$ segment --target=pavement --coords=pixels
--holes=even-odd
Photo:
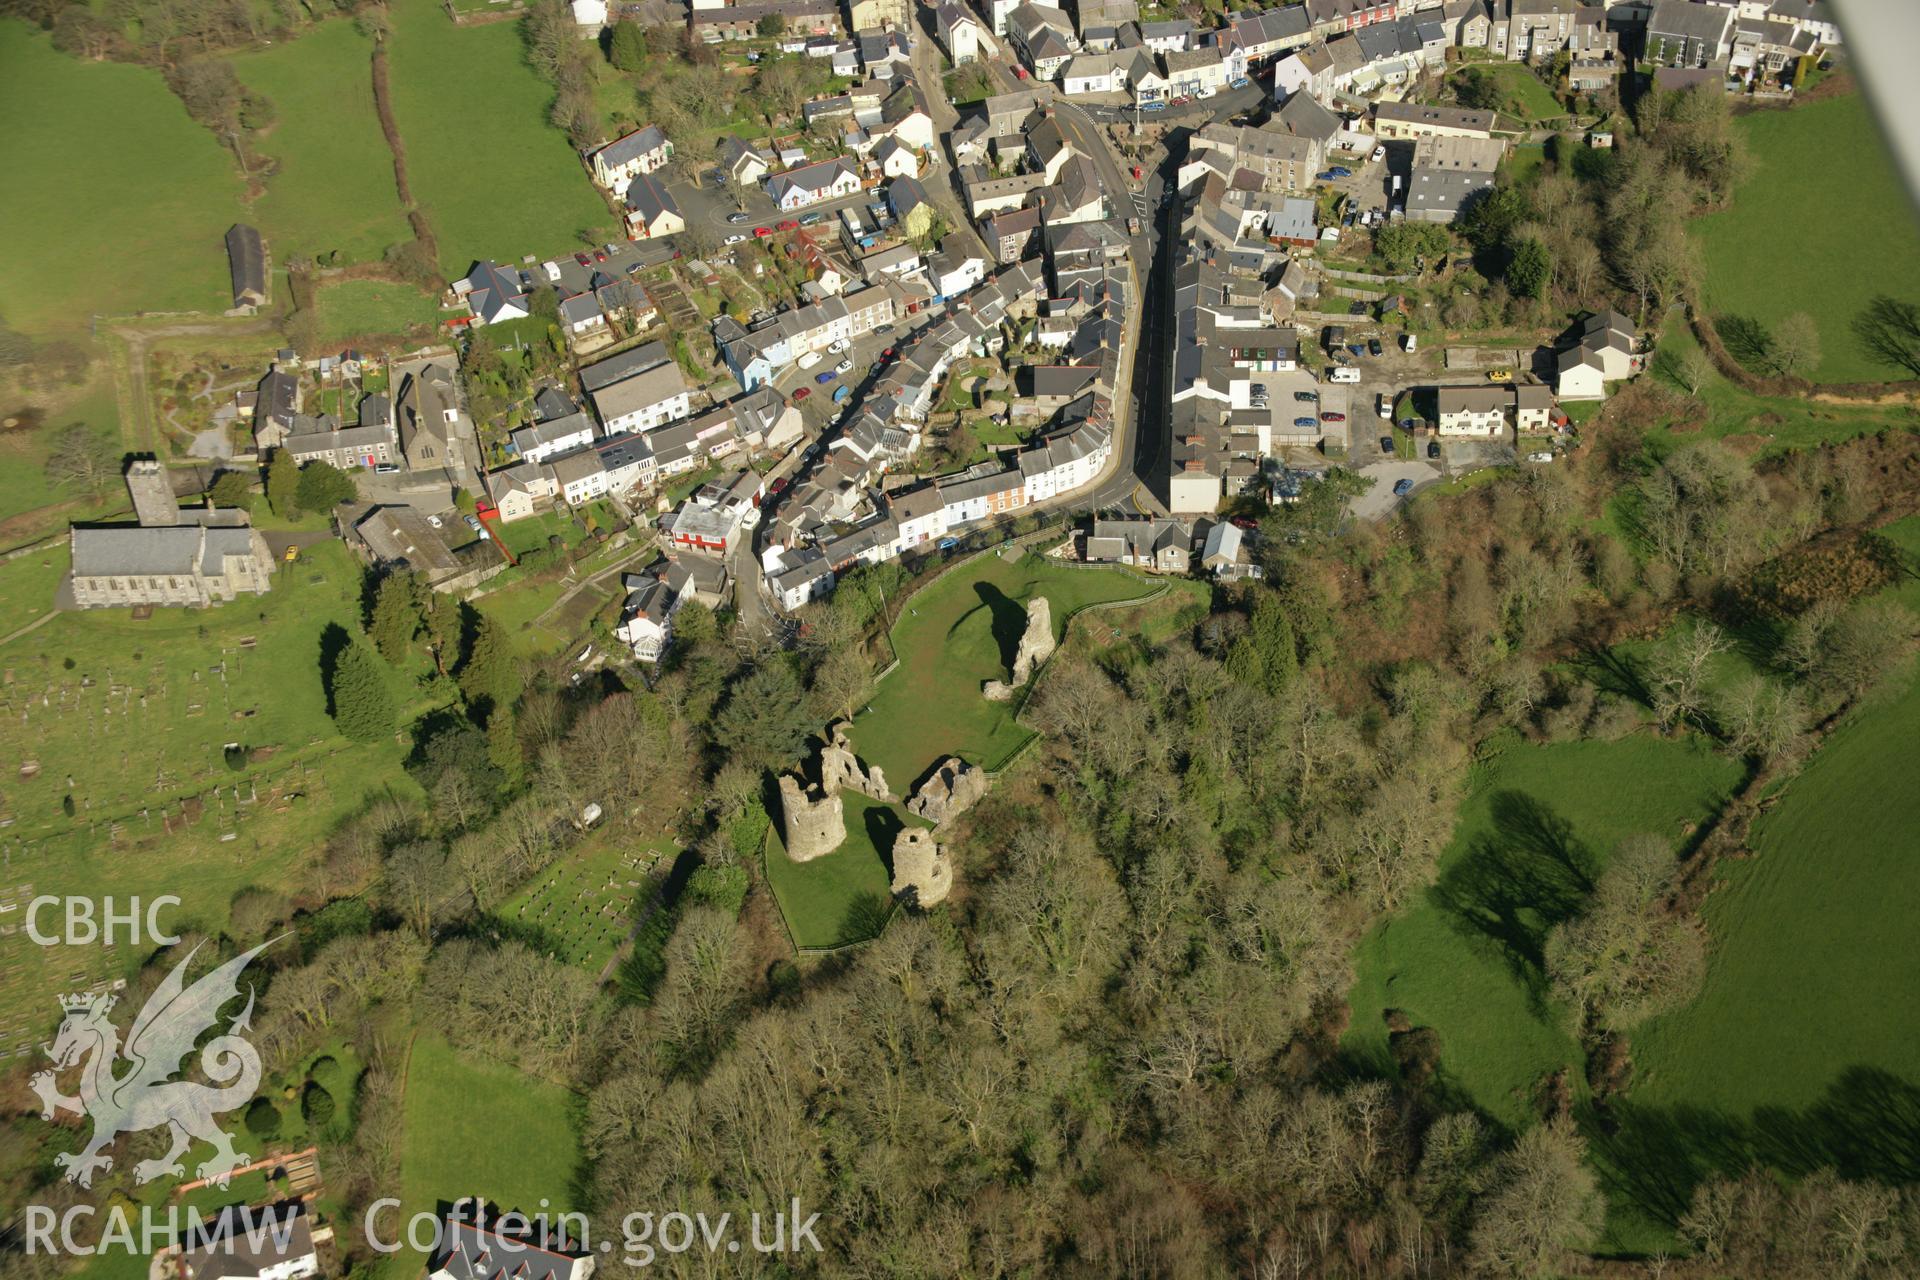
[[[1368,492],[1354,499],[1350,511],[1354,517],[1366,520],[1378,520],[1398,510],[1413,494],[1402,496],[1394,494],[1393,487],[1402,479],[1413,481],[1413,493],[1442,479],[1439,469],[1428,462],[1396,460],[1375,462],[1358,468],[1358,474],[1372,482],[1372,486]]]

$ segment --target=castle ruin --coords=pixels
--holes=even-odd
[[[805,862],[828,854],[838,847],[845,837],[843,802],[837,790],[828,791],[808,786],[792,774],[784,774],[778,779],[783,837],[788,857],[796,862]]]
[[[882,771],[878,766],[863,770],[847,739],[847,721],[839,720],[829,726],[827,740],[820,752],[821,787],[830,794],[843,788],[850,789],[877,801],[891,802],[893,798]]]
[[[948,756],[921,783],[907,803],[909,812],[942,827],[977,803],[986,793],[990,781],[985,771],[970,765],[956,756]]]
[[[946,899],[953,885],[953,870],[951,860],[942,848],[933,832],[920,828],[904,828],[896,837],[892,852],[893,867],[892,894],[904,905],[928,909]]]
[[[1026,628],[1018,643],[1010,681],[989,680],[983,683],[983,695],[990,700],[1007,701],[1030,680],[1035,669],[1051,655],[1055,647],[1048,600],[1044,596],[1035,598],[1028,604]]]

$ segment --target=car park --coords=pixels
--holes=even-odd
[[[1393,485],[1393,493],[1397,496],[1405,496],[1411,493],[1413,486],[1413,481],[1409,478],[1402,478]]]

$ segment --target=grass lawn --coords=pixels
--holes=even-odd
[[[1499,110],[1502,114],[1516,116],[1524,121],[1535,122],[1562,117],[1567,114],[1565,107],[1556,99],[1547,85],[1528,66],[1507,62],[1491,62],[1475,64],[1483,73],[1492,75],[1502,92]]]
[[[0,649],[0,763],[11,780],[5,791],[13,884],[31,883],[39,894],[92,894],[109,884],[117,895],[180,895],[176,920],[215,934],[224,927],[233,895],[248,886],[290,888],[334,822],[376,790],[415,794],[399,743],[349,747],[334,732],[317,669],[323,629],[357,618],[360,571],[343,547],[331,542],[311,549],[297,564],[282,569],[271,594],[208,610],[159,610],[142,622],[125,609],[65,613]],[[0,1027],[12,1027],[24,1001],[38,1013],[49,992],[72,987],[76,971],[90,978],[126,972],[141,959],[137,948],[35,947],[18,935],[0,938],[0,964],[10,968],[0,1001]],[[0,601],[43,612],[66,562],[64,549],[0,565]],[[254,754],[238,773],[227,766],[222,746],[237,741]],[[395,672],[393,692],[402,707],[412,699],[409,676]],[[63,797],[73,795],[76,816],[63,815]],[[30,778],[16,772],[30,760],[40,767]],[[11,1048],[17,1036],[0,1035],[0,1048]]]
[[[874,801],[851,791],[842,791],[847,839],[832,852],[801,864],[788,858],[776,820],[765,860],[766,877],[798,946],[827,947],[869,939],[877,934],[892,911],[890,861],[893,838],[905,825],[928,826],[899,807]]]
[[[34,332],[85,330],[91,313],[118,314],[137,310],[220,309],[230,304],[223,234],[243,213],[241,186],[231,159],[209,131],[193,123],[155,70],[123,64],[82,62],[53,50],[50,38],[13,19],[0,20],[0,118],[8,123],[6,175],[0,195],[0,311],[14,326]]]
[[[1740,768],[1696,740],[1674,741],[1642,733],[1612,743],[1596,741],[1538,746],[1515,742],[1477,767],[1436,884],[1408,909],[1371,932],[1357,949],[1347,1050],[1373,1070],[1392,1071],[1383,1010],[1402,1009],[1415,1026],[1432,1027],[1440,1036],[1440,1071],[1446,1084],[1501,1123],[1520,1128],[1533,1116],[1532,1093],[1543,1077],[1564,1066],[1580,1090],[1585,1086],[1580,1049],[1545,989],[1539,954],[1549,928],[1575,910],[1614,844],[1627,835],[1648,831],[1679,843],[1685,827],[1712,814],[1739,780]]]
[[[242,83],[273,100],[278,121],[257,147],[279,165],[267,184],[267,193],[252,205],[251,216],[269,242],[275,263],[282,267],[297,258],[340,252],[342,263],[377,260],[388,246],[411,237],[396,191],[391,158],[378,124],[371,88],[371,40],[359,34],[350,20],[341,18],[323,24],[290,41],[231,59]]]
[[[983,556],[907,599],[890,636],[901,663],[882,680],[868,707],[854,719],[851,737],[864,759],[883,768],[892,787],[903,794],[940,759],[953,754],[985,767],[997,767],[1032,735],[1012,715],[1012,704],[987,701],[980,691],[983,681],[1008,677],[1008,664],[1024,629],[1026,604],[1036,596],[1048,597],[1056,637],[1062,635],[1071,613],[1089,604],[1146,596],[1155,584],[1130,572],[1069,566],[1012,554]]]
[[[575,965],[597,975],[632,928],[634,913],[653,893],[653,870],[663,856],[671,858],[675,847],[662,841],[641,849],[618,846],[603,836],[542,871],[535,880],[507,901],[494,913],[503,921],[536,929],[549,940],[551,955],[565,963]]]
[[[1822,402],[1794,397],[1767,397],[1744,390],[1712,371],[1697,395],[1707,411],[1706,423],[1693,432],[1658,431],[1649,437],[1655,447],[1676,445],[1696,434],[1733,439],[1736,444],[1751,444],[1763,455],[1853,438],[1888,428],[1911,429],[1916,421],[1904,406],[1867,404],[1853,405]],[[1668,359],[1698,347],[1688,326],[1675,314],[1664,327],[1652,373],[1671,389],[1676,389],[1672,378],[1662,372]]]
[[[1738,316],[1769,326],[1797,310],[1811,314],[1821,332],[1822,358],[1813,376],[1831,382],[1879,380],[1905,375],[1869,359],[1848,330],[1852,319],[1875,294],[1885,293],[1909,301],[1920,300],[1920,227],[1864,98],[1854,94],[1775,111],[1759,111],[1736,120],[1753,158],[1752,172],[1726,211],[1702,217],[1692,227],[1702,246],[1708,307],[1715,317]]]
[[[103,362],[95,366],[91,379],[83,386],[64,392],[47,406],[44,420],[35,430],[0,431],[0,521],[59,501],[81,496],[78,490],[54,488],[47,483],[44,469],[47,458],[63,429],[75,423],[85,424],[102,435],[119,438],[119,410],[110,373]],[[127,505],[125,490],[103,494],[101,506]],[[31,532],[24,530],[9,539],[9,544],[30,540]],[[0,416],[11,414],[15,407],[3,404]],[[13,628],[0,628],[0,635]]]
[[[464,1058],[436,1034],[422,1032],[412,1043],[407,1074],[401,1154],[401,1208],[378,1226],[389,1235],[415,1213],[434,1211],[438,1205],[477,1194],[507,1211],[541,1213],[544,1198],[549,1214],[575,1209],[577,1139],[571,1118],[576,1099],[564,1088],[525,1076],[508,1066]],[[407,1251],[389,1258],[382,1274],[393,1277],[415,1274],[424,1264],[424,1258]]]
[[[562,134],[546,123],[553,91],[527,66],[517,22],[455,27],[439,7],[425,0],[407,0],[392,9],[391,76],[397,121],[406,144],[412,192],[428,213],[438,238],[443,266],[452,277],[464,274],[475,258],[517,263],[526,254],[552,255],[577,244],[580,231],[594,227],[610,238],[614,221]]]
[[[434,329],[442,317],[437,301],[408,284],[376,280],[347,280],[324,287],[318,294],[321,339],[330,342],[347,342],[374,336],[403,335],[423,329]]]

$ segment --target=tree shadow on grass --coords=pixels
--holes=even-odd
[[[1772,336],[1764,325],[1754,318],[1727,314],[1713,317],[1713,324],[1727,350],[1741,365],[1756,371],[1766,371],[1771,358]]]
[[[1545,939],[1554,926],[1574,915],[1591,891],[1595,867],[1592,852],[1573,836],[1570,824],[1532,797],[1516,791],[1501,791],[1490,798],[1494,832],[1475,841],[1467,855],[1448,868],[1433,890],[1434,899],[1450,916],[1454,930],[1490,943],[1514,977],[1526,990],[1536,1012],[1544,1012],[1548,999],[1543,968]]]
[[[838,932],[839,941],[844,944],[868,941],[878,936],[885,926],[892,910],[891,899],[869,891],[857,893],[847,905]]]
[[[334,702],[334,686],[337,665],[342,654],[351,643],[351,637],[345,628],[337,623],[329,623],[323,628],[319,640],[318,668],[321,676],[325,693],[327,715],[333,716],[336,710]]]
[[[1736,1177],[1754,1165],[1770,1167],[1796,1179],[1829,1167],[1845,1178],[1899,1186],[1920,1182],[1920,1088],[1879,1068],[1855,1066],[1842,1071],[1819,1101],[1802,1110],[1764,1106],[1745,1119],[1705,1108],[1644,1106],[1625,1099],[1604,1108],[1585,1107],[1579,1119],[1591,1142],[1594,1160],[1611,1192],[1672,1227],[1688,1210],[1697,1184],[1714,1175]]]
[[[1651,707],[1652,692],[1634,661],[1614,648],[1588,648],[1572,661],[1572,667],[1599,691],[1627,698],[1644,706]]]
[[[1027,625],[1027,615],[1025,607],[1013,600],[997,587],[988,582],[974,583],[974,589],[991,615],[991,630],[1003,667],[1010,672]]]

